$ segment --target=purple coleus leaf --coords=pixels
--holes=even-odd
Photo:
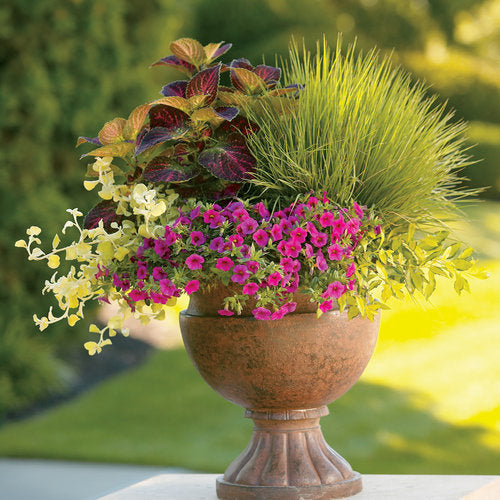
[[[78,147],[80,145],[86,142],[94,144],[99,146],[103,146],[102,145],[98,137],[90,138],[91,137],[80,136],[78,138],[76,146]]]
[[[166,156],[158,156],[151,161],[146,167],[143,172],[142,179],[153,182],[170,182],[175,183],[187,181],[197,176],[200,172],[199,166],[193,165],[181,166],[172,159]]]
[[[211,59],[211,60],[215,60],[216,59],[227,52],[232,46],[232,43],[228,43],[221,46],[212,54]]]
[[[188,81],[184,80],[178,80],[180,81],[175,81],[169,84],[164,86],[160,93],[166,97],[175,96],[181,97],[185,98],[185,93]]]
[[[248,120],[248,119],[241,116],[236,117],[230,122],[223,122],[218,130],[226,132],[231,132],[237,131],[247,137],[249,134],[258,132],[260,128],[257,124]]]
[[[160,105],[153,106],[149,112],[150,122],[151,128],[156,127],[164,127],[170,129],[183,129],[189,120],[189,115],[177,108],[163,104],[158,104]]]
[[[216,177],[225,180],[236,182],[249,179],[254,168],[256,161],[250,152],[246,144],[244,137],[239,134],[230,134],[225,141],[215,146],[209,148],[205,148],[198,156],[198,163],[204,167]]]
[[[235,59],[230,63],[230,67],[235,68],[243,68],[248,70],[251,71],[253,70],[253,67],[249,60],[244,58],[238,58],[240,59]]]
[[[172,67],[177,69],[185,73],[190,76],[196,71],[196,67],[188,62],[182,60],[175,55],[171,55],[166,57],[159,60],[152,64],[152,67],[162,65]]]
[[[186,89],[185,97],[188,98],[198,95],[206,95],[210,96],[205,100],[205,105],[208,105],[214,101],[216,97],[218,89],[220,72],[220,64],[203,70],[196,74],[189,82]]]
[[[217,115],[224,119],[228,121],[232,121],[238,114],[240,110],[236,107],[219,107],[214,110]]]
[[[182,129],[178,128],[155,127],[150,130],[142,137],[141,141],[138,145],[135,152],[135,156],[139,155],[148,149],[158,144],[165,142],[169,140],[177,139],[183,135],[187,130],[187,128]]]
[[[104,200],[92,208],[85,217],[83,225],[84,229],[93,229],[98,227],[99,221],[103,220],[103,226],[106,231],[110,231],[112,222],[120,223],[122,219],[122,216],[116,213],[116,204],[111,200]]]
[[[281,75],[281,68],[264,65],[259,65],[254,68],[253,72],[265,81],[265,83],[269,85],[278,83],[280,79]]]

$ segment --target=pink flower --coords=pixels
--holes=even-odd
[[[307,234],[307,232],[304,228],[297,227],[291,231],[290,236],[293,239],[301,243],[305,242]]]
[[[380,234],[381,232],[381,225],[378,225],[374,227],[374,231],[376,235]]]
[[[306,227],[307,230],[311,236],[317,235],[319,232],[315,225],[311,222],[307,222]]]
[[[199,216],[201,207],[198,205],[190,212],[189,217],[192,220],[196,219]]]
[[[246,209],[242,208],[238,208],[233,211],[233,217],[240,222],[250,217]]]
[[[168,279],[164,279],[159,281],[160,289],[162,293],[163,294],[169,297],[171,297],[175,296],[178,291],[174,284]]]
[[[261,320],[270,320],[271,312],[268,308],[259,307],[253,310],[252,309],[252,313],[256,319]]]
[[[155,240],[154,245],[154,250],[157,255],[162,258],[168,257],[170,253],[170,251],[169,246],[165,240]]]
[[[196,254],[192,254],[186,258],[185,265],[191,270],[198,270],[202,269],[202,264],[204,263],[205,259],[200,255]]]
[[[326,292],[329,297],[333,297],[337,299],[344,294],[346,290],[346,286],[341,283],[342,282],[336,281],[331,283],[330,283],[327,288]]]
[[[103,276],[106,277],[109,275],[109,269],[105,267],[103,267],[101,268],[100,264],[97,265],[98,271],[95,275],[96,278],[99,278]]]
[[[270,213],[262,202],[258,202],[254,207],[258,212],[260,217],[265,220],[268,220]]]
[[[241,222],[237,227],[237,232],[246,235],[252,234],[257,230],[258,224],[256,220],[250,217]]]
[[[284,257],[286,258],[281,259],[280,264],[285,272],[288,273],[295,273],[299,271],[301,267],[301,265],[299,261],[288,257]]]
[[[358,219],[352,218],[354,219],[351,219],[346,223],[345,228],[346,232],[351,235],[355,235],[358,231],[361,225],[360,221]]]
[[[305,254],[306,258],[312,258],[314,254],[314,252],[313,248],[310,244],[306,243],[305,246]]]
[[[234,283],[244,284],[247,279],[248,279],[250,275],[247,270],[247,267],[244,265],[236,265],[233,270],[233,274],[231,277],[231,281],[236,282]]]
[[[311,242],[314,246],[319,247],[323,247],[328,241],[328,235],[325,233],[319,232],[316,234],[311,236]]]
[[[354,288],[356,283],[356,280],[355,279],[348,281],[348,288],[351,292]]]
[[[158,293],[151,291],[150,293],[150,297],[154,304],[155,303],[166,304],[166,303],[169,299],[169,297],[162,294],[163,293]]]
[[[161,281],[159,280],[164,279],[167,277],[167,273],[160,267],[154,267],[153,269],[152,276],[155,281]]]
[[[217,258],[216,267],[216,268],[223,271],[227,271],[231,269],[232,268],[234,264],[232,260],[228,257],[223,257],[218,259]]]
[[[323,193],[322,199],[322,203],[325,204],[329,201],[328,196],[327,198],[327,193],[325,190]]]
[[[128,297],[133,301],[140,301],[149,298],[148,293],[140,290],[132,289],[134,290],[130,291]]]
[[[338,237],[339,237],[343,234],[345,227],[345,223],[344,219],[342,215],[340,215],[339,218],[334,220],[332,224],[332,232]]]
[[[259,229],[254,233],[252,237],[255,242],[261,247],[262,247],[266,246],[269,240],[269,236],[265,230]]]
[[[203,244],[206,240],[206,239],[203,233],[199,231],[193,231],[190,235],[190,239],[191,243],[195,246],[199,246]]]
[[[311,196],[307,202],[308,203],[306,203],[309,208],[314,208],[318,205],[319,201],[316,197],[312,196]]]
[[[240,247],[241,256],[244,258],[250,258],[251,254],[251,251],[249,246],[245,244]]]
[[[324,313],[332,309],[333,307],[333,302],[332,300],[328,300],[326,301],[325,301],[319,305],[319,309]]]
[[[271,320],[278,320],[284,317],[286,313],[285,311],[280,308],[279,310],[273,312],[270,317]]]
[[[305,208],[304,210],[305,204],[299,204],[294,210],[294,212],[293,212],[296,217],[301,218],[305,217]]]
[[[235,313],[227,309],[221,309],[223,310],[218,310],[218,314],[222,316],[231,316]]]
[[[326,260],[321,250],[318,250],[317,254],[316,255],[316,265],[320,271],[324,272],[328,269],[328,265]]]
[[[355,212],[359,218],[360,219],[362,219],[364,214],[363,208],[355,202],[353,202],[353,205]]]
[[[282,231],[282,233],[287,234],[291,231],[293,226],[289,219],[282,219],[279,224],[279,226]]]
[[[332,225],[335,218],[333,213],[328,211],[326,211],[320,216],[319,221],[320,225],[324,228]]]
[[[222,221],[220,214],[216,211],[212,209],[208,209],[203,215],[203,219],[206,224],[209,224],[212,229],[217,227],[221,225]]]
[[[278,272],[274,272],[268,277],[267,281],[270,286],[277,286],[280,282],[282,278],[281,274]]]
[[[147,275],[147,267],[142,265],[137,268],[136,275],[139,280],[143,280]]]
[[[296,302],[290,302],[283,304],[280,309],[286,312],[284,313],[286,314],[291,313],[295,311],[296,307]]]
[[[247,295],[253,295],[258,292],[259,288],[259,286],[255,283],[248,283],[244,285],[242,292]]]
[[[240,235],[236,234],[234,235],[232,235],[228,238],[230,243],[236,247],[240,247],[243,243],[244,240],[243,239]]]
[[[286,246],[287,244],[285,240],[281,240],[278,244],[277,246],[277,250],[282,254],[280,255],[286,255]]]
[[[253,273],[257,272],[260,268],[260,264],[258,262],[254,261],[248,261],[246,264],[246,266],[249,272]]]
[[[299,254],[302,249],[301,244],[296,240],[292,240],[286,243],[285,246],[285,255],[293,258],[297,258]]]
[[[348,267],[346,271],[346,278],[350,278],[355,272],[355,264],[353,263],[351,263]]]
[[[343,248],[339,245],[336,243],[328,247],[328,249],[327,249],[330,260],[334,260],[339,261],[341,260],[344,254]]]
[[[274,224],[270,232],[273,240],[273,242],[281,240],[283,236],[282,237],[282,232],[281,228],[278,224]]]
[[[209,249],[213,251],[217,251],[218,253],[222,253],[224,250],[223,245],[224,247],[224,241],[222,237],[216,237],[211,241],[209,245]]]
[[[198,291],[199,287],[199,281],[197,280],[192,280],[188,282],[184,288],[185,292],[189,295]]]

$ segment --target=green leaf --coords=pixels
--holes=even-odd
[[[471,248],[469,247],[462,252],[459,257],[461,259],[465,259],[471,256],[474,252],[473,248]]]
[[[463,259],[458,258],[460,259],[453,259],[452,263],[456,270],[463,271],[470,269],[473,265],[473,262]]]
[[[360,313],[359,309],[355,306],[351,306],[348,310],[348,319],[350,320],[354,318],[360,314]]]
[[[123,131],[126,124],[126,120],[122,118],[114,118],[112,121],[106,122],[98,134],[98,138],[102,145],[104,146],[117,143],[123,141]]]
[[[126,156],[134,150],[136,144],[125,142],[120,143],[112,144],[101,147],[83,155],[82,154],[82,158],[86,156],[104,157],[108,156],[115,157],[122,157]]]
[[[454,258],[460,249],[462,245],[461,243],[455,243],[447,248],[446,251],[446,257],[447,259],[451,259]]]
[[[469,285],[467,281],[462,275],[458,274],[456,276],[455,284],[454,282],[454,287],[457,293],[460,295],[463,290],[470,291]]]
[[[196,40],[189,38],[182,38],[175,41],[170,44],[170,49],[175,56],[182,60],[192,64],[198,67],[206,61],[206,54],[202,45]]]
[[[393,296],[393,293],[390,286],[386,285],[383,289],[382,294],[381,296],[383,301],[386,302]]]

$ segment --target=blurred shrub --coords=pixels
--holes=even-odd
[[[0,412],[13,407],[18,408],[52,390],[57,379],[58,365],[54,360],[62,345],[80,341],[78,332],[85,328],[82,321],[71,333],[64,325],[53,328],[40,339],[31,319],[33,313],[45,313],[50,304],[39,294],[44,282],[52,272],[41,264],[26,263],[26,254],[14,246],[14,241],[24,236],[25,229],[32,224],[40,226],[49,241],[66,219],[65,209],[76,207],[86,210],[94,203],[94,198],[82,189],[82,177],[87,164],[78,161],[79,153],[73,148],[78,135],[96,135],[103,123],[115,116],[126,116],[135,105],[156,96],[161,80],[147,69],[148,63],[168,53],[168,41],[177,37],[185,13],[175,0],[160,0],[142,4],[117,0],[16,0],[0,6],[0,164],[0,209],[3,216],[0,228],[0,271],[4,280],[0,289]]]

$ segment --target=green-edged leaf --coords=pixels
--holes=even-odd
[[[143,179],[153,182],[171,182],[175,183],[187,181],[195,177],[200,173],[200,169],[198,166],[194,165],[181,166],[171,158],[164,156],[158,156],[151,161],[144,170],[142,175]]]
[[[98,137],[92,138],[83,136],[79,136],[77,140],[76,147],[77,147],[84,143],[91,143],[95,145],[101,146],[102,145],[100,142]]]
[[[204,46],[204,49],[207,63],[210,63],[228,51],[232,46],[231,42],[223,45],[221,45],[225,42],[221,42],[217,43],[210,43]]]
[[[122,118],[116,118],[104,124],[98,135],[99,140],[102,145],[107,145],[117,143],[123,141],[123,131],[126,124],[126,120]]]
[[[456,270],[463,271],[470,269],[473,265],[473,262],[463,259],[455,259],[452,262],[452,263]]]
[[[120,143],[112,144],[101,147],[96,149],[81,156],[81,158],[88,156],[103,157],[109,156],[114,157],[123,157],[127,155],[133,151],[135,146],[132,142],[122,142]]]
[[[266,84],[264,80],[256,74],[248,69],[242,68],[238,68],[231,67],[231,80],[234,88],[243,93],[252,95],[253,94],[259,93],[266,89]]]
[[[207,96],[205,103],[208,104],[212,103],[215,99],[217,95],[220,72],[220,64],[217,65],[199,72],[191,79],[187,85],[185,95],[188,99],[194,96],[201,95]]]
[[[175,41],[170,44],[170,49],[173,54],[180,59],[198,67],[206,61],[206,54],[203,46],[196,40],[189,38],[182,38]]]
[[[144,122],[151,107],[151,104],[144,104],[135,108],[130,114],[128,118],[125,126],[123,130],[123,137],[127,140],[135,140],[144,123]]]
[[[168,97],[164,97],[156,100],[150,103],[150,107],[152,106],[161,104],[173,107],[181,110],[187,113],[191,109],[192,105],[188,100],[182,97],[174,96],[170,96]]]

